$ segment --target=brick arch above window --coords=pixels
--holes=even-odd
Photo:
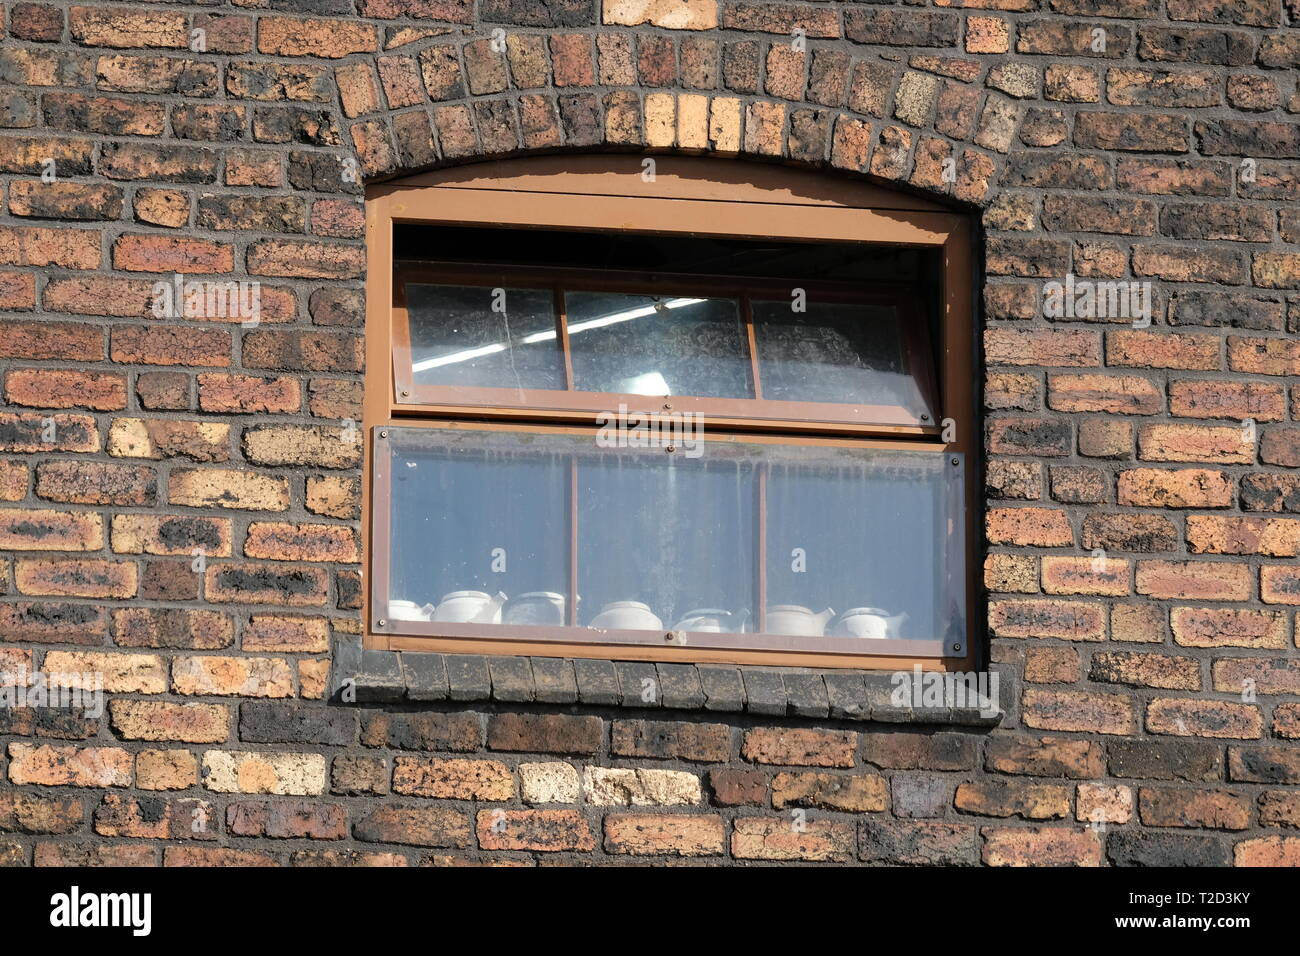
[[[484,21],[463,37],[421,36],[418,28],[381,27],[380,52],[351,56],[328,76],[313,76],[302,98],[327,102],[338,98],[341,129],[328,138],[349,151],[365,181],[376,182],[448,165],[558,151],[643,150],[777,161],[852,173],[943,199],[982,206],[989,204],[1026,107],[979,82],[982,64],[930,56],[916,69],[880,55],[879,50],[829,36],[799,54],[810,79],[781,80],[782,38],[769,32],[677,31],[651,35],[608,24],[594,34],[532,31]],[[751,42],[766,65],[766,94],[702,88],[695,72],[718,68],[692,64],[688,44]],[[681,68],[651,69],[652,54],[664,54],[672,64],[674,42],[683,49]],[[642,63],[618,66],[618,51],[642,50]]]

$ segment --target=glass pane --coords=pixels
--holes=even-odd
[[[389,429],[391,482],[390,522],[392,559],[389,579],[388,616],[395,621],[432,620],[460,623],[518,622],[561,625],[568,584],[568,550],[567,493],[572,476],[568,449],[522,434],[397,428]]]
[[[659,396],[676,395],[737,398],[753,397],[747,338],[737,302],[729,299],[637,295],[601,292],[566,292],[565,300],[575,385],[577,390]]]
[[[546,289],[521,289],[408,283],[405,287],[410,332],[413,381],[418,385],[564,390],[565,384],[563,357],[557,341],[553,291]]]
[[[881,640],[963,641],[966,624],[961,456],[860,446],[796,445],[725,440],[702,442],[696,456],[659,447],[608,447],[574,434],[387,427],[389,448],[378,463],[377,489],[392,484],[388,510],[391,562],[387,590],[376,600],[396,634],[411,630],[403,621],[565,627],[575,591],[569,577],[571,539],[577,541],[576,623],[591,630],[645,632],[646,642],[661,643],[667,630],[689,632],[688,644],[707,644],[706,635],[754,634],[759,631],[759,553],[765,529],[766,609],[759,646],[891,653]],[[568,504],[576,490],[576,540]]]
[[[806,311],[795,312],[787,301],[753,301],[752,310],[764,399],[804,402],[826,402],[843,404],[900,406],[917,418],[933,411],[907,366],[901,309],[891,305],[806,301]]]
[[[593,628],[663,631],[669,629],[741,632],[752,621],[756,575],[755,546],[756,467],[733,449],[714,455],[711,448],[695,459],[657,449],[638,453],[629,449],[585,456],[578,466],[579,618],[579,622]]]
[[[769,466],[766,489],[768,597],[767,632],[873,639],[943,639],[952,627],[964,632],[962,589],[952,590],[962,553],[961,475],[951,456],[880,449],[819,449],[800,457],[785,450]]]

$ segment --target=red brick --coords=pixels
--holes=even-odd
[[[990,365],[1069,367],[1096,367],[1101,365],[1100,336],[1098,332],[1069,330],[1028,330],[995,328],[986,330],[984,334],[985,361]]]
[[[15,562],[14,571],[15,582],[21,594],[97,598],[129,598],[136,594],[138,579],[137,567],[134,563],[91,559],[21,559]]]
[[[112,8],[72,7],[69,13],[69,31],[74,40],[86,46],[123,48],[142,47],[183,49],[188,45],[186,13],[180,12]]]
[[[1135,583],[1137,593],[1163,599],[1236,601],[1247,600],[1251,597],[1252,585],[1250,569],[1243,564],[1207,561],[1138,561]]]
[[[258,52],[278,56],[305,56],[331,58],[342,58],[354,53],[374,52],[379,48],[376,28],[367,24],[342,20],[309,19],[271,16],[258,19]]]
[[[1191,827],[1213,829],[1242,830],[1249,826],[1251,815],[1251,800],[1244,795],[1225,791],[1204,791],[1144,786],[1139,793],[1139,815],[1146,826],[1167,827]]]
[[[157,496],[157,474],[153,468],[86,461],[63,460],[43,462],[36,468],[36,495],[47,500],[71,503],[145,506],[154,504]]]
[[[17,226],[0,226],[0,265],[48,267],[53,266],[70,269],[97,269],[101,264],[100,233],[95,230]]]
[[[1026,867],[1061,866],[1098,867],[1102,865],[1102,844],[1099,835],[1092,831],[1069,828],[1029,827],[1005,828],[990,827],[980,830],[984,841],[982,858],[985,865]]]
[[[1194,647],[1238,647],[1282,649],[1286,647],[1288,635],[1287,616],[1284,612],[1247,609],[1228,609],[1180,607],[1172,609],[1170,621],[1175,642],[1180,645]]]
[[[1150,424],[1140,428],[1138,440],[1140,458],[1149,461],[1200,462],[1220,464],[1251,464],[1254,460],[1253,436],[1250,430],[1241,427],[1170,424]]]
[[[1106,622],[1105,607],[1099,604],[1060,600],[1001,600],[989,602],[989,626],[999,637],[1022,638],[1057,638],[1067,640],[1100,641],[1105,639]]]
[[[476,828],[479,845],[486,850],[526,850],[536,852],[555,852],[568,851],[589,852],[595,848],[595,839],[587,819],[579,810],[491,810],[485,809],[478,812]]]
[[[1293,557],[1300,553],[1300,520],[1280,518],[1240,518],[1205,515],[1191,515],[1187,517],[1186,532],[1189,551],[1195,554],[1237,554],[1242,555],[1259,554],[1275,557]]]
[[[1117,485],[1117,500],[1120,505],[1144,507],[1191,508],[1231,508],[1233,501],[1233,487],[1231,478],[1222,472],[1209,469],[1162,469],[1140,468],[1127,470],[1120,474]]]
[[[1131,735],[1137,728],[1134,699],[1127,695],[1077,691],[1052,691],[1028,688],[1024,693],[1022,703],[1023,718],[1026,725],[1039,730],[1091,732],[1112,735]]]
[[[1213,335],[1197,335],[1167,332],[1152,332],[1132,330],[1112,330],[1107,333],[1106,350],[1106,362],[1108,366],[1123,366],[1147,368],[1214,370],[1221,368],[1221,338]]]
[[[5,397],[12,404],[43,408],[87,408],[103,411],[125,408],[126,402],[126,379],[124,375],[100,372],[42,368],[34,369],[14,369],[6,374],[4,382]]]
[[[1135,376],[1080,375],[1049,375],[1048,380],[1048,404],[1053,410],[1068,412],[1099,412],[1144,415],[1157,414],[1164,409],[1163,391],[1147,378]]]
[[[746,817],[734,820],[731,847],[732,856],[738,859],[845,862],[853,858],[855,840],[853,825],[823,820],[810,820],[799,823],[790,818],[777,819]]]
[[[1074,595],[1076,594],[1121,596],[1126,595],[1130,592],[1131,572],[1130,563],[1124,559],[1059,556],[1045,556],[1042,560],[1042,586],[1045,593],[1052,594]]]
[[[1227,340],[1228,367],[1234,371],[1256,374],[1290,376],[1300,375],[1300,341],[1289,339],[1257,338],[1229,336]]]
[[[1300,605],[1300,569],[1293,565],[1266,565],[1260,568],[1260,583],[1261,599],[1266,603],[1273,604]]]
[[[786,730],[755,728],[745,732],[742,748],[743,758],[754,763],[794,766],[853,767],[858,735],[852,732],[837,732],[806,729]]]
[[[1089,676],[1091,680],[1101,683],[1120,684],[1131,686],[1194,691],[1202,689],[1201,685],[1200,662],[1192,658],[1156,654],[1125,652],[1107,652],[1094,655]]]
[[[1221,700],[1200,700],[1181,698],[1155,698],[1146,705],[1146,729],[1152,733],[1178,736],[1237,739],[1259,739],[1263,729],[1263,718],[1256,706]]]
[[[31,273],[24,273],[0,271],[0,311],[29,311],[35,308],[36,299],[35,288],[35,275]]]
[[[69,451],[74,452],[97,452],[100,448],[100,438],[95,419],[89,416],[61,413],[0,413],[0,451],[31,452]]]
[[[958,812],[986,816],[1005,818],[1013,816],[1028,820],[1061,819],[1069,816],[1074,787],[1067,785],[1035,783],[1017,780],[993,780],[966,782],[958,784],[954,797],[953,805]]]
[[[130,271],[174,273],[224,273],[232,271],[234,263],[232,246],[202,239],[153,235],[128,235],[118,238],[113,247],[113,263],[115,268]]]
[[[292,839],[341,840],[348,836],[346,810],[340,805],[297,800],[270,803],[241,801],[228,804],[226,811],[226,826],[229,833],[236,836]]]
[[[725,851],[725,826],[722,818],[716,815],[610,814],[604,818],[604,847],[607,852],[619,854],[690,857],[722,855]]]
[[[1234,846],[1234,865],[1244,867],[1300,867],[1300,838],[1275,836],[1243,840]]]
[[[82,512],[65,512],[43,509],[0,509],[0,551],[99,551],[104,545],[103,519],[101,515]]]
[[[255,522],[249,526],[243,553],[248,557],[287,561],[330,561],[354,563],[359,559],[359,551],[351,529],[334,525],[288,524]]]
[[[1074,534],[1066,513],[1058,509],[1031,508],[1006,508],[990,509],[986,519],[986,535],[990,544],[1010,544],[1035,547],[1064,547],[1074,544]]]
[[[111,337],[111,357],[114,362],[129,364],[200,366],[227,366],[231,360],[231,334],[223,330],[134,325],[122,325],[113,327]]]
[[[129,786],[132,778],[132,754],[119,748],[105,747],[78,748],[74,746],[58,747],[46,745],[38,746],[15,742],[8,745],[9,759],[8,775],[10,782],[18,785],[67,786],[100,788]]]

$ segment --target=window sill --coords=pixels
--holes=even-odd
[[[996,726],[1004,715],[967,707],[898,706],[890,700],[896,683],[889,672],[696,664],[678,664],[514,656],[508,657],[362,649],[359,637],[335,638],[330,679],[330,700],[339,701],[350,680],[356,703],[399,703],[488,701],[754,714],[928,725]]]

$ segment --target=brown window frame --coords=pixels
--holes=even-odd
[[[621,231],[929,247],[941,250],[943,267],[937,381],[921,381],[936,421],[922,422],[891,406],[871,406],[871,414],[853,414],[853,406],[743,399],[732,400],[672,398],[674,411],[701,413],[708,439],[888,447],[949,454],[972,465],[978,430],[975,398],[970,227],[968,218],[926,201],[858,182],[785,169],[693,157],[659,157],[654,181],[643,180],[639,155],[605,155],[505,161],[452,168],[367,190],[367,367],[363,424],[368,442],[363,476],[365,579],[362,608],[365,647],[379,649],[665,661],[895,669],[926,668],[968,669],[975,662],[977,514],[975,469],[967,466],[963,485],[967,637],[956,647],[936,641],[889,641],[892,653],[844,653],[842,640],[767,640],[767,635],[732,635],[713,646],[674,642],[671,633],[603,632],[598,638],[584,628],[530,629],[516,626],[404,622],[399,634],[377,609],[375,595],[387,592],[387,509],[373,507],[384,478],[375,479],[388,427],[499,429],[591,434],[598,412],[648,396],[540,390],[526,394],[522,405],[515,390],[417,386],[410,377],[409,342],[402,291],[409,277],[489,285],[484,272],[514,279],[529,275],[591,286],[701,288],[761,291],[765,283],[752,280],[548,270],[401,264],[393,260],[393,227],[400,223]],[[845,293],[838,283],[815,283],[809,296]],[[917,355],[930,344],[912,337],[905,354]],[[752,325],[746,308],[750,358],[756,367]],[[557,346],[563,348],[564,320],[557,315]],[[904,322],[914,337],[926,323]],[[858,291],[855,301],[875,298]]]

